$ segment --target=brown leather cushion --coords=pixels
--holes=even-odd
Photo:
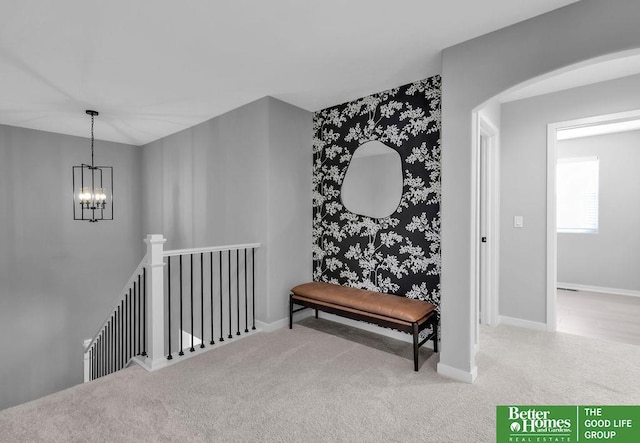
[[[421,320],[431,312],[435,310],[435,306],[431,303],[399,296],[343,286],[324,282],[313,282],[299,285],[293,288],[291,292],[309,299],[313,299],[365,312],[402,320],[409,322],[417,322]]]

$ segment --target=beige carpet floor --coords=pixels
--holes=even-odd
[[[495,442],[495,406],[502,404],[640,404],[640,346],[600,341],[567,334],[538,332],[508,326],[482,327],[478,363],[480,375],[475,385],[463,384],[441,377],[436,372],[437,357],[428,349],[421,349],[421,370],[413,372],[410,345],[326,321],[309,318],[289,329],[256,334],[151,374],[136,367],[28,403],[0,411],[0,442],[88,442],[92,441],[137,442],[179,441],[185,442]]]

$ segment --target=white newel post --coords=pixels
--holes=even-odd
[[[84,355],[84,381],[85,383],[89,381],[90,381],[90,353],[88,349],[87,348],[91,342],[93,340],[89,339],[85,339],[83,342],[83,349],[85,350]]]
[[[144,363],[152,370],[158,369],[166,365],[166,357],[164,354],[165,335],[164,330],[164,306],[163,245],[166,241],[161,234],[151,234],[146,236],[147,251],[145,259],[145,266],[147,270],[147,283],[148,307],[147,312],[148,340],[147,359]]]

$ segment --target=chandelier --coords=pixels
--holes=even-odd
[[[91,222],[97,222],[101,220],[113,220],[113,168],[110,166],[94,166],[94,118],[100,114],[96,111],[88,110],[85,113],[91,116],[91,165],[83,164],[72,167],[73,204],[74,220],[85,220]]]

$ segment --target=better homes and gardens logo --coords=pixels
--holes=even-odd
[[[636,443],[640,442],[640,406],[523,406],[498,406],[496,413],[496,443],[508,443],[595,442]]]
[[[508,432],[508,440],[497,440],[512,442],[565,442],[576,441],[569,439],[574,435],[573,430],[575,426],[575,407],[518,406],[507,406],[498,408],[499,431],[506,423]],[[501,411],[500,408],[507,408]]]

